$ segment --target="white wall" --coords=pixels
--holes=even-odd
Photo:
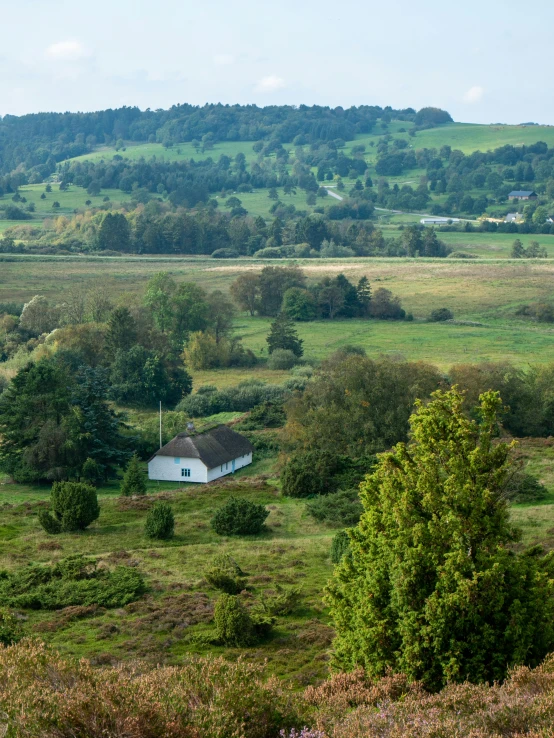
[[[206,466],[201,460],[194,458],[180,458],[176,464],[174,457],[164,456],[156,456],[148,463],[148,473],[149,479],[153,480],[183,482],[206,483],[208,480],[208,471]],[[191,477],[183,477],[180,471],[184,468],[189,468],[191,471]]]
[[[232,461],[208,470],[204,463],[198,459],[192,458],[180,458],[177,464],[174,457],[162,456],[156,456],[148,463],[148,475],[151,480],[182,482],[205,483],[232,473],[233,469]],[[252,463],[252,452],[235,459],[235,471]],[[189,468],[191,472],[191,477],[183,477],[180,471],[184,468]]]
[[[208,482],[226,475],[232,473],[232,463],[230,460],[228,463],[208,470]],[[235,460],[235,471],[243,467],[252,463],[252,452],[236,459]]]

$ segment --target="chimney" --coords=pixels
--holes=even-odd
[[[188,422],[187,425],[187,430],[190,434],[191,433],[195,431],[195,427],[193,422]]]

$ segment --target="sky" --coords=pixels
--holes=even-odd
[[[456,121],[484,123],[554,123],[554,98],[550,84],[554,3],[542,0],[527,5],[513,0],[466,0],[462,3],[434,0],[379,0],[281,0],[269,3],[258,0],[147,0],[20,0],[16,3],[0,0],[2,32],[0,51],[0,115],[50,111],[89,111],[127,105],[155,109],[186,102],[201,105],[207,102],[347,106],[363,104],[415,108],[431,105],[447,109]]]

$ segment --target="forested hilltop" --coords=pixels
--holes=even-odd
[[[424,112],[418,116],[415,109],[395,110],[390,107],[368,106],[352,107],[347,109],[316,106],[270,106],[262,108],[255,105],[236,105],[208,104],[202,107],[179,103],[168,110],[140,110],[137,106],[89,113],[37,113],[19,117],[7,115],[0,121],[0,172],[7,173],[22,165],[26,170],[35,169],[43,176],[53,172],[57,162],[89,152],[97,144],[109,144],[120,139],[138,142],[156,142],[171,145],[196,139],[210,141],[253,141],[270,138],[281,143],[293,142],[296,137],[301,137],[304,144],[315,140],[352,139],[356,133],[370,133],[377,119],[383,116],[418,123],[442,123],[451,120],[449,114],[442,112]]]

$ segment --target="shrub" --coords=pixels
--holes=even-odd
[[[268,428],[274,428],[281,427],[285,424],[286,416],[282,405],[266,402],[254,407],[247,418],[240,423],[240,430],[258,430]]]
[[[316,498],[307,502],[306,507],[308,513],[316,520],[333,524],[338,524],[351,527],[358,523],[363,509],[357,490],[353,489],[348,489]]]
[[[217,510],[211,521],[211,525],[214,531],[219,535],[255,535],[261,533],[265,528],[264,523],[269,514],[264,505],[255,503],[242,498],[231,497],[224,506]]]
[[[179,666],[156,666],[146,663],[94,668],[87,660],[66,659],[39,642],[27,640],[7,649],[0,649],[0,697],[2,708],[10,717],[10,734],[24,738],[58,738],[72,736],[103,738],[110,736],[131,736],[135,738],[183,738],[188,735],[206,738],[227,738],[234,735],[243,738],[266,738],[278,736],[280,728],[300,724],[298,697],[285,690],[277,679],[266,679],[262,666],[248,664],[242,660],[231,662],[222,658],[185,657]]]
[[[39,522],[47,533],[72,532],[85,529],[95,520],[99,517],[100,509],[98,505],[96,489],[92,486],[84,483],[66,482],[55,482],[52,487],[50,504],[53,515],[44,511],[39,515]]]
[[[283,494],[292,497],[307,497],[328,494],[336,489],[336,482],[333,478],[338,469],[338,459],[332,454],[314,449],[313,451],[302,451],[294,453],[288,458],[281,472],[281,483]]]
[[[252,645],[255,641],[254,625],[251,617],[248,611],[241,602],[238,597],[227,594],[223,594],[216,604],[214,614],[215,631],[217,640],[222,644],[228,646],[245,646]]]
[[[53,566],[31,565],[8,572],[0,572],[0,605],[16,608],[54,610],[70,606],[86,606],[121,607],[137,599],[144,591],[144,578],[135,568],[120,566],[111,571],[105,568],[98,568],[96,562],[80,555],[76,555],[62,560]]]
[[[210,387],[201,387],[195,394],[183,399],[179,404],[177,409],[185,413],[190,417],[204,417],[223,412],[248,412],[258,405],[265,403],[272,403],[279,406],[291,393],[291,389],[281,385],[269,385],[257,380],[247,380],[235,386],[219,391]]]
[[[530,474],[521,471],[514,474],[508,481],[505,492],[507,499],[515,503],[519,503],[544,499],[548,496],[548,490],[542,483]]]
[[[239,254],[236,250],[229,248],[220,248],[212,252],[211,257],[215,259],[238,258]]]
[[[290,370],[297,362],[297,357],[291,350],[283,349],[275,349],[269,356],[267,364],[268,368],[275,370]]]
[[[156,502],[147,515],[145,525],[145,533],[148,538],[162,540],[168,540],[172,538],[174,534],[174,515],[170,505],[164,502]]]
[[[453,313],[447,308],[440,308],[432,311],[429,318],[429,322],[440,322],[450,320],[452,320],[454,317]]]
[[[121,496],[136,496],[146,494],[146,482],[145,475],[140,465],[139,457],[135,454],[130,460],[127,466],[120,489]]]
[[[267,247],[254,252],[254,258],[263,259],[278,259],[283,258],[284,254],[283,250],[279,247]]]
[[[16,617],[7,610],[2,608],[0,611],[0,645],[5,646],[9,646],[18,642],[22,638],[23,634],[21,626]]]
[[[209,584],[227,594],[234,595],[239,593],[244,589],[246,582],[244,573],[232,557],[227,554],[222,554],[215,557],[210,568],[204,572],[204,577]]]
[[[341,530],[333,537],[330,554],[330,556],[332,563],[337,564],[341,561],[343,557],[350,549],[350,540],[346,530]]]
[[[253,609],[256,614],[260,614],[271,617],[289,615],[297,608],[300,601],[301,591],[299,587],[284,588],[277,584],[274,591],[269,593],[267,592],[260,594],[258,601]]]

